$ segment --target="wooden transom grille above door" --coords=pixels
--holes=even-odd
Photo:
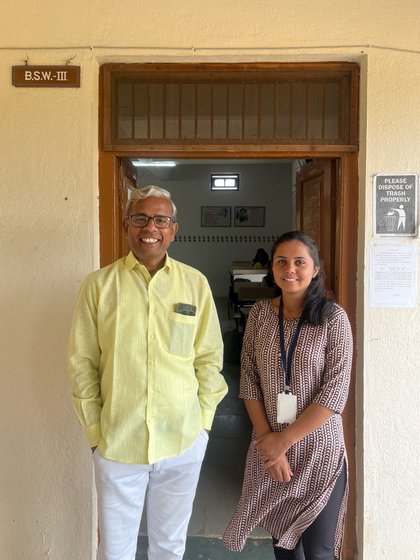
[[[104,120],[103,149],[108,150],[123,149],[127,151],[138,149],[154,151],[157,147],[174,148],[182,145],[184,149],[198,144],[212,146],[235,146],[242,151],[251,147],[277,146],[279,151],[286,151],[291,145],[305,147],[322,146],[323,150],[355,151],[357,147],[357,131],[351,124],[358,105],[358,66],[351,63],[290,64],[230,65],[217,64],[197,65],[148,64],[142,65],[107,65],[102,68],[104,109],[110,106],[110,111],[103,110]]]

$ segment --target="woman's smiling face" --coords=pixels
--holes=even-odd
[[[314,261],[307,246],[299,240],[291,240],[281,243],[276,249],[273,258],[272,267],[273,275],[276,283],[281,289],[283,294],[297,295],[304,296],[308,287],[313,279],[318,273],[319,267],[315,265]]]

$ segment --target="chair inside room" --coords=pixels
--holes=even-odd
[[[234,313],[235,320],[238,330],[242,330],[245,328],[246,322],[250,309],[258,300],[265,299],[270,299],[275,297],[275,288],[263,286],[259,283],[245,282],[234,284],[234,289],[236,296],[236,307]]]
[[[250,283],[250,280],[241,278],[236,279],[231,275],[231,280],[229,288],[228,301],[228,317],[229,319],[233,316],[234,319],[239,318],[239,310],[238,287],[244,283]]]

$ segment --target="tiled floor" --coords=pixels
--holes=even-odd
[[[229,552],[224,546],[220,539],[204,537],[188,537],[186,549],[183,560],[274,560],[273,549],[271,543],[271,539],[248,539],[246,546],[240,553],[236,552]],[[138,550],[135,560],[147,560],[147,537],[140,536],[138,542]]]
[[[235,509],[241,490],[243,469],[251,432],[251,426],[242,401],[238,398],[239,384],[239,362],[241,342],[241,335],[237,330],[233,319],[229,320],[227,314],[227,299],[221,299],[216,301],[222,328],[225,347],[223,374],[229,387],[229,392],[218,408],[211,432],[205,459],[203,465],[188,533],[187,549],[183,560],[226,560],[236,558],[237,560],[258,559],[273,559],[271,540],[265,531],[257,530],[253,532],[242,554],[228,552],[221,542],[221,536]],[[143,522],[136,560],[146,560],[147,541]]]

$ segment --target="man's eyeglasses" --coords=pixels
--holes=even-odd
[[[156,215],[158,216],[149,216],[142,214],[134,214],[129,216],[127,220],[132,226],[137,227],[146,227],[149,222],[149,220],[153,220],[155,226],[159,229],[167,229],[171,225],[171,221],[173,224],[175,221],[172,217],[164,216]]]

